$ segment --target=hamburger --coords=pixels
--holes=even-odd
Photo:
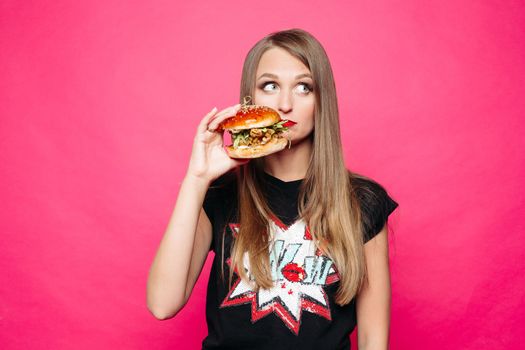
[[[256,158],[265,156],[282,150],[291,144],[291,140],[283,135],[289,127],[295,125],[296,122],[281,119],[279,113],[270,107],[257,105],[243,105],[236,115],[225,120],[220,123],[217,129],[220,131],[225,130],[229,132],[232,138],[232,144],[224,148],[231,158]]]

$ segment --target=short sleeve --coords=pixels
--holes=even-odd
[[[205,213],[210,221],[212,225],[212,239],[210,244],[209,251],[213,250],[215,245],[215,235],[213,231],[213,224],[215,220],[215,213],[219,196],[217,180],[211,183],[206,192],[202,207]]]
[[[399,205],[387,192],[383,186],[376,182],[370,179],[360,179],[354,182],[361,205],[362,213],[364,239],[364,243],[368,242],[378,234],[387,222],[389,216]]]
[[[208,188],[206,193],[205,196],[202,207],[210,221],[213,221],[214,209],[216,205],[218,195],[215,187],[212,183]]]
[[[234,179],[234,175],[232,172],[228,172],[213,181],[208,188],[203,202],[202,207],[212,225],[212,230],[215,231],[215,225],[214,223],[220,219],[227,201],[226,197],[230,189]],[[209,250],[213,250],[215,245],[215,232],[212,232],[212,239]]]

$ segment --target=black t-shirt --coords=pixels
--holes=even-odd
[[[230,171],[215,180],[207,191],[203,207],[212,224],[213,236],[210,248],[215,254],[209,278],[206,300],[206,317],[209,335],[202,342],[202,349],[302,349],[350,349],[350,334],[356,326],[355,298],[348,304],[342,307],[336,304],[334,299],[339,283],[339,277],[330,259],[315,248],[307,227],[302,219],[298,217],[298,197],[301,180],[285,182],[267,173],[263,173],[266,200],[276,217],[270,225],[272,241],[270,255],[270,262],[273,270],[274,287],[269,290],[262,289],[257,293],[235,273],[230,289],[228,285],[230,248],[239,227],[237,212],[237,184],[234,171]],[[390,214],[398,205],[377,182],[357,177],[354,182],[363,212],[364,242],[368,241],[380,232]],[[221,262],[224,258],[224,280],[221,276]],[[249,270],[249,262],[245,259],[245,267]]]

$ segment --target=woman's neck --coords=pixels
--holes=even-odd
[[[313,147],[311,139],[307,138],[301,142],[283,150],[264,157],[264,170],[271,175],[283,181],[292,181],[302,179],[306,177],[308,167],[311,154]]]

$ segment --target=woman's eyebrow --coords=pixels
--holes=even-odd
[[[274,79],[278,79],[278,76],[274,74],[270,73],[264,73],[256,80],[258,80],[264,77],[268,77]],[[299,79],[305,77],[312,78],[311,74],[307,73],[303,73],[296,76],[295,79]]]

